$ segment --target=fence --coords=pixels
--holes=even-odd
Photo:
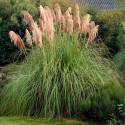
[[[122,0],[75,0],[78,2],[83,6],[86,8],[93,8],[99,10],[125,10],[125,0],[120,1]]]

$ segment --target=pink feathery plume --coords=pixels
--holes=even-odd
[[[88,14],[84,16],[81,22],[81,28],[80,32],[86,34],[87,34],[87,33],[89,29],[89,24],[91,20],[91,16]]]
[[[76,15],[80,15],[80,9],[79,4],[76,3],[75,6],[75,13]]]
[[[49,19],[53,21],[54,20],[53,17],[51,9],[47,6],[44,7],[44,8],[46,11],[48,15]]]
[[[51,11],[53,18],[54,23],[56,21],[56,17],[55,13],[53,9],[51,9]]]
[[[39,10],[40,12],[39,25],[43,36],[45,36],[46,28],[46,24],[47,26],[48,21],[46,13],[46,10],[42,7],[44,6],[40,5]]]
[[[89,24],[88,28],[87,33],[91,32],[91,28],[92,29],[96,26],[94,21],[91,21]]]
[[[73,22],[74,24],[72,16],[71,14],[70,17],[67,18],[67,27],[66,25],[67,29],[67,33],[71,36],[72,36],[73,32],[74,25],[73,26]]]
[[[80,13],[80,9],[78,4],[75,4],[74,15],[74,23],[75,27],[79,30],[81,29],[81,24]]]
[[[54,9],[56,18],[56,22],[59,23],[61,19],[62,13],[60,5],[57,3],[54,5]]]
[[[77,17],[75,21],[75,26],[80,32],[81,26],[81,21],[80,17]]]
[[[94,21],[92,21],[89,23],[89,27],[88,32],[92,29],[96,27],[94,26],[96,26]]]
[[[43,36],[45,36],[46,28],[47,23],[48,19],[47,18],[46,11],[42,5],[40,5],[39,10],[40,14],[39,23],[40,29],[41,31]]]
[[[43,23],[45,23],[47,19],[46,18],[45,10],[44,9],[42,5],[40,5],[39,9],[40,13],[40,17],[43,21]]]
[[[66,20],[64,15],[62,15],[61,18],[60,25],[60,29],[65,32],[66,24]]]
[[[72,8],[70,7],[66,10],[65,14],[65,18],[67,18],[65,19],[72,18],[70,17],[72,12]]]
[[[98,33],[99,25],[97,25],[93,27],[94,26],[92,26],[88,33],[89,37],[88,36],[88,41],[91,45],[95,39],[96,38]]]
[[[28,11],[22,11],[21,14],[23,17],[25,22],[26,22],[30,29],[33,29],[34,27],[34,21],[32,17],[29,13]]]
[[[37,47],[42,47],[42,33],[40,29],[37,24],[37,22],[35,22],[34,29],[32,30],[33,36],[33,41]]]
[[[40,12],[40,17],[39,22],[40,28],[42,32],[42,35],[50,42],[53,40],[54,36],[54,20],[51,9],[47,6],[46,5],[43,9],[42,4],[39,8]]]
[[[40,30],[42,31],[43,35],[44,35],[46,29],[46,25],[44,21],[42,20],[44,19],[39,18],[38,22],[39,21]]]
[[[66,11],[65,13],[65,17],[66,27],[66,32],[69,32],[69,26],[72,21],[72,17],[71,13],[72,9],[70,6]]]
[[[29,31],[27,30],[29,29],[26,29],[25,34],[26,41],[30,47],[31,45],[32,47],[32,41],[33,43],[32,38],[32,37]]]
[[[53,41],[54,37],[54,21],[51,10],[47,5],[44,9],[45,9],[47,19],[46,28],[46,37],[50,43]]]
[[[11,40],[11,42],[13,42],[15,46],[16,46],[20,49],[24,49],[25,47],[24,43],[20,36],[13,31],[10,31],[9,34],[9,36]]]
[[[53,40],[54,38],[54,28],[50,26],[50,28],[48,28],[47,33],[47,38],[50,44]]]

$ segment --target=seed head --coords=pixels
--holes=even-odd
[[[29,30],[28,32],[28,29],[26,29],[25,34],[26,41],[30,47],[31,45],[32,47],[32,41],[33,43],[32,39],[32,35],[31,37]]]
[[[37,24],[37,22],[35,22],[35,25],[33,31],[32,29],[33,37],[33,41],[37,47],[42,47],[42,33],[40,29]]]
[[[11,40],[11,42],[13,42],[15,46],[16,46],[20,49],[24,49],[25,47],[24,43],[20,36],[13,31],[10,31],[9,34],[9,36]]]
[[[32,31],[33,27],[34,29],[34,21],[31,15],[30,15],[28,11],[22,11],[21,14],[23,16],[24,20]]]

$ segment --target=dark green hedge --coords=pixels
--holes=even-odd
[[[26,27],[21,18],[20,15],[21,10],[27,10],[32,14],[34,18],[36,18],[38,14],[38,12],[37,8],[33,2],[28,0],[0,0],[0,65],[4,64],[9,63],[18,58],[19,54],[18,49],[11,44],[8,34],[10,30],[13,30],[18,33],[22,36],[24,35],[24,31],[25,27]]]

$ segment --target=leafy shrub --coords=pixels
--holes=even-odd
[[[62,115],[67,116],[71,116],[79,110],[81,102],[86,98],[101,90],[102,87],[109,84],[119,84],[117,77],[117,74],[110,65],[109,61],[100,57],[96,50],[92,48],[81,48],[75,37],[71,39],[64,36],[63,38],[58,35],[55,39],[54,43],[51,47],[46,44],[43,48],[38,48],[32,52],[30,56],[26,60],[19,71],[17,76],[10,81],[10,83],[6,86],[3,89],[0,96],[0,113],[6,115],[33,115],[54,116],[58,116]]]
[[[109,49],[111,56],[113,56],[117,53],[125,48],[124,37],[124,33],[122,23],[125,18],[124,18],[125,16],[124,11],[116,11],[104,12],[106,11],[102,12],[97,12],[93,10],[89,10],[88,12],[93,16],[93,18],[98,25],[99,23],[99,30],[98,41],[100,42],[104,42],[107,46]]]
[[[119,114],[123,117],[125,117],[125,98],[121,104],[118,104],[118,108]]]
[[[18,50],[10,43],[9,35],[8,34],[10,30],[13,30],[17,32],[22,36],[24,35],[25,27],[26,27],[22,21],[20,17],[20,12],[24,9],[29,11],[33,16],[35,19],[35,14],[37,17],[38,13],[37,8],[36,9],[35,4],[32,3],[28,0],[23,0],[19,1],[15,0],[0,0],[0,63],[3,64],[9,63],[11,59],[11,63],[13,61],[15,56],[17,57]]]
[[[119,114],[117,109],[117,105],[121,103],[125,96],[124,94],[124,90],[122,86],[121,86],[110,84],[111,85],[107,85],[102,88],[99,93],[93,94],[93,96],[88,98],[85,101],[84,99],[81,106],[82,108],[82,113],[86,116],[95,120],[104,120],[104,121],[108,119],[113,116],[115,116],[119,117],[120,116],[116,116]]]
[[[124,73],[125,75],[125,51],[122,51],[118,53],[114,56],[113,60],[121,73],[121,77],[122,75],[124,79],[125,77]]]
[[[125,125],[125,123],[121,123],[123,122],[117,120],[114,118],[110,120],[109,120],[107,124],[105,125]]]

